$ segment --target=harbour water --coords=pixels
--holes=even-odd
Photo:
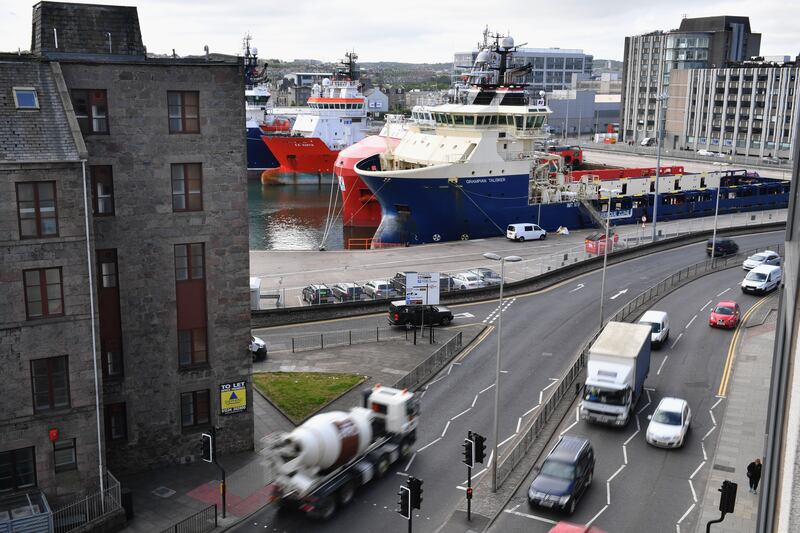
[[[331,199],[331,174],[323,175],[321,181],[317,175],[307,174],[274,175],[270,184],[263,184],[258,176],[251,176],[248,182],[248,207],[251,250],[317,250],[322,242],[328,220],[329,206],[336,198]],[[355,229],[342,227],[341,200],[339,197],[336,209],[331,216],[338,213],[332,220],[325,243],[326,250],[344,249],[348,243],[361,242],[350,240],[371,237],[375,229]],[[338,187],[334,183],[333,195],[339,195]]]

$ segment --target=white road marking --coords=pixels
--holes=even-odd
[[[708,436],[710,436],[712,432],[716,429],[716,426],[714,426],[703,436],[701,440],[705,440]]]
[[[688,329],[697,317],[697,315],[695,314],[690,321],[689,321],[685,327],[685,329]]]
[[[623,465],[620,466],[614,474],[612,474],[607,481],[607,483],[609,483],[627,466],[623,464]]]
[[[442,432],[441,437],[443,438],[445,435],[447,430],[452,421],[448,420]]]
[[[575,415],[576,415],[575,418],[576,422],[579,422],[580,420],[580,406],[578,405],[576,406]]]
[[[712,409],[716,408],[719,403],[725,398],[723,397],[718,397],[718,399],[711,408]]]
[[[624,446],[622,447],[623,451],[624,464],[627,465],[628,463],[627,452],[627,448],[628,447]]]
[[[695,507],[696,505],[694,502],[687,510],[682,517],[678,520],[677,524],[680,524],[691,512]]]
[[[613,300],[624,294],[628,292],[628,289],[624,289],[612,296],[608,298],[611,300]]]
[[[481,394],[489,390],[495,386],[495,384],[493,383],[484,389],[479,392],[478,394]]]
[[[522,416],[524,417],[528,415],[533,412],[533,411],[539,407],[539,405],[536,405],[524,413],[523,414]]]
[[[671,346],[671,348],[674,348],[676,344],[677,344],[681,337],[682,337],[683,333],[680,333],[678,337],[676,339]]]
[[[712,303],[712,300],[709,300],[700,310],[700,311],[704,311],[707,307],[708,306]]]
[[[471,407],[466,409],[460,413],[452,417],[450,420],[453,421],[461,416],[465,414],[471,410]]]
[[[483,469],[472,474],[470,478],[470,481],[475,479],[478,476],[482,474],[488,470],[488,468],[483,468]],[[466,479],[460,486],[466,485],[468,482]]]
[[[522,419],[522,417],[519,417],[515,433],[518,433],[520,430]]]
[[[479,394],[476,394],[471,405],[471,408],[474,407],[477,401]]]
[[[530,514],[519,512],[520,511],[505,510],[505,512],[511,514],[531,519],[549,524],[555,525],[557,522],[553,520],[546,518],[537,516]]]
[[[704,444],[701,440],[701,448],[703,455],[704,460],[706,461],[708,460],[706,451],[704,445]]]
[[[662,362],[659,367],[657,373],[657,375],[660,375],[664,365],[668,359],[669,356],[667,354],[662,361]]]
[[[428,444],[423,447],[418,449],[416,453],[421,452],[441,440],[441,437],[440,437],[438,438],[437,438]]]
[[[585,287],[585,285],[581,283],[580,283],[573,289],[568,292],[571,293],[572,293],[577,291]]]
[[[502,446],[503,445],[514,438],[516,436],[516,432],[515,434],[513,434],[504,440],[499,443],[498,442],[498,447]]]
[[[500,372],[504,374],[506,374],[510,371],[505,370],[501,370]]]
[[[627,446],[629,443],[640,431],[638,428],[623,444],[623,446]]]
[[[416,452],[414,453],[413,453],[411,457],[404,470],[406,472],[408,471],[417,454]]]
[[[719,297],[732,289],[729,288],[727,288],[721,292],[717,294],[717,297]]]
[[[704,461],[702,461],[691,475],[689,478],[691,481],[695,476],[706,463],[705,459]]]
[[[575,421],[562,431],[558,434],[561,436],[562,436],[574,427],[579,422]]]
[[[491,466],[491,461],[492,463],[494,451],[493,450],[490,454],[489,458],[486,464],[487,469],[488,468]]]
[[[713,412],[714,411],[709,410],[709,413],[712,420],[712,424],[715,426],[717,425]]]
[[[447,374],[449,376],[453,368],[453,365],[451,364],[448,369]]]
[[[476,316],[468,312],[461,312],[463,313],[458,313],[453,315],[453,318],[473,318]]]
[[[593,518],[586,523],[586,527],[591,526],[592,523],[607,509],[610,504],[605,506],[593,517]]]

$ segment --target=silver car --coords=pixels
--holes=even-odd
[[[387,280],[373,280],[363,284],[363,293],[374,299],[378,299],[389,298],[393,296],[394,292],[391,286]]]
[[[485,283],[478,275],[471,272],[464,272],[456,274],[452,277],[454,284],[454,288],[463,290],[479,288],[486,286]]]
[[[765,250],[765,251],[757,253],[747,258],[743,263],[743,270],[750,270],[761,265],[767,265],[780,266],[781,262],[781,258],[775,251]]]
[[[476,275],[483,281],[486,286],[500,285],[502,280],[502,279],[498,273],[488,268],[477,268],[469,270],[469,272]]]

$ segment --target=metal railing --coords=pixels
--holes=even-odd
[[[573,390],[573,383],[585,366],[588,350],[599,334],[599,329],[582,345],[574,361],[560,378],[557,385],[541,404],[535,416],[523,428],[522,435],[513,441],[509,451],[500,458],[498,463],[497,482],[500,487],[522,460],[547,424],[567,392]],[[678,271],[636,296],[604,322],[625,320],[637,318],[641,311],[667,294],[706,274],[739,266],[745,258],[767,247],[760,247],[724,257],[711,259],[688,266]],[[779,253],[783,253],[784,245],[779,243],[768,248]]]
[[[371,328],[336,331],[292,337],[291,344],[292,352],[308,350],[319,350],[327,348],[372,342],[376,342],[392,340],[408,339],[409,331],[405,329],[390,327],[376,327]]]
[[[162,530],[161,533],[206,533],[213,530],[218,526],[217,509],[217,505],[213,504],[165,529]]]
[[[463,346],[463,332],[458,332],[435,352],[424,361],[418,365],[394,385],[395,388],[412,390],[420,384],[425,382],[437,372],[451,359],[460,352]]]
[[[110,472],[106,471],[105,488],[103,492],[97,491],[84,498],[61,507],[53,512],[53,532],[58,533],[66,533],[99,521],[122,508],[120,482]]]
[[[46,497],[42,492],[35,490],[30,492],[8,496],[0,499],[0,515],[2,519],[0,523],[0,533],[53,532],[52,512]]]

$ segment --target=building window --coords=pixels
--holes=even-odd
[[[203,364],[208,362],[206,335],[206,328],[192,328],[194,329],[178,330],[179,354],[179,366],[184,367]]]
[[[35,413],[60,408],[68,407],[70,402],[69,395],[68,367],[67,356],[61,356],[48,358],[31,360],[31,370],[34,406]]]
[[[202,168],[200,163],[185,163],[183,164],[171,164],[171,171],[173,211],[201,211],[203,207],[202,202]]]
[[[199,92],[195,91],[168,91],[169,133],[199,133],[200,129],[199,124]]]
[[[71,470],[76,470],[77,468],[76,446],[74,437],[71,439],[59,440],[54,443],[54,458],[55,472],[58,473]]]
[[[181,423],[182,427],[190,427],[209,423],[210,419],[210,411],[209,390],[200,390],[181,394]]]
[[[37,92],[35,88],[27,87],[14,87],[13,90],[15,105],[17,109],[30,110],[40,109]]]
[[[106,134],[109,132],[108,123],[107,96],[105,90],[72,90],[71,95],[73,108],[82,133],[85,135],[98,134]]]
[[[112,216],[115,214],[112,167],[109,165],[90,166],[90,171],[92,183],[92,191],[93,211],[95,216]]]
[[[204,279],[204,243],[194,243],[192,244],[183,244],[175,245],[175,275],[176,281],[183,281]]]
[[[100,276],[100,280],[101,289],[108,288],[116,288],[118,283],[117,280],[117,274],[116,255],[115,250],[102,251],[111,253],[101,254],[98,250]]]
[[[56,188],[54,181],[44,181],[42,182],[22,182],[16,184],[19,228],[21,239],[58,236]]]
[[[27,318],[33,318],[63,315],[63,292],[61,267],[56,268],[38,269],[23,271]]]
[[[127,425],[126,404],[122,402],[106,405],[104,410],[105,418],[106,441],[118,441],[127,439]]]
[[[34,447],[28,447],[19,449],[0,452],[0,493],[33,487],[36,485],[35,452]]]

